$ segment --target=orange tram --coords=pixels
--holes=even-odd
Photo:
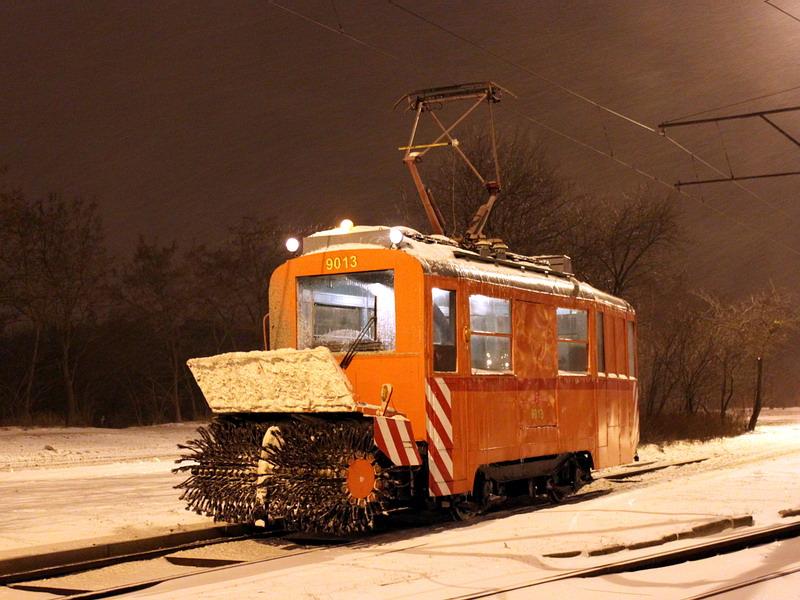
[[[455,509],[461,515],[484,511],[496,498],[516,494],[545,495],[556,501],[591,479],[590,470],[630,462],[635,456],[638,439],[636,323],[632,305],[573,278],[568,257],[527,257],[508,253],[503,244],[484,243],[471,251],[442,236],[427,236],[407,228],[343,227],[306,236],[300,254],[284,263],[272,274],[269,290],[269,339],[271,348],[312,348],[326,345],[339,360],[349,352],[345,373],[357,400],[361,419],[372,419],[377,461],[394,469],[393,483],[404,491],[393,495],[395,505],[423,501]],[[352,504],[373,497],[374,474],[351,461],[345,484]]]
[[[189,366],[216,418],[184,447],[180,470],[189,474],[182,496],[193,510],[230,522],[281,522],[288,529],[342,533],[373,528],[376,518],[394,509],[423,505],[452,508],[461,517],[480,513],[504,496],[525,494],[559,500],[591,479],[591,470],[632,461],[638,442],[636,323],[631,305],[574,278],[568,257],[513,255],[502,241],[482,234],[502,186],[491,107],[508,91],[492,81],[417,90],[400,100],[414,116],[409,143],[400,147],[434,235],[424,235],[408,228],[354,227],[349,220],[330,230],[287,242],[287,249],[296,255],[274,271],[269,285],[269,351],[232,353],[189,360]],[[458,242],[444,236],[441,215],[418,169],[424,154],[436,148],[459,147],[454,128],[482,104],[488,108],[494,175],[480,173],[462,151],[458,153],[489,195]],[[435,111],[466,104],[466,110],[447,127]],[[430,143],[422,143],[424,119],[440,129]]]

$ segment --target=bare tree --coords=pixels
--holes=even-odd
[[[2,208],[11,218],[4,228],[10,242],[2,268],[7,286],[3,298],[32,324],[36,333],[25,397],[29,400],[41,336],[45,333],[51,336],[58,350],[58,363],[66,398],[65,421],[69,426],[80,418],[80,406],[75,380],[80,358],[80,334],[86,324],[94,321],[105,291],[107,268],[103,231],[96,205],[77,198],[65,200],[53,193],[44,200],[29,203],[20,193],[13,196],[5,194]]]
[[[727,303],[712,295],[705,293],[699,295],[709,307],[708,317],[714,342],[719,381],[719,401],[720,417],[723,421],[737,390],[745,387],[753,375],[752,366],[756,365],[759,369],[764,358],[774,356],[786,341],[790,332],[800,324],[800,312],[796,307],[796,303],[788,292],[772,288],[768,290],[762,290],[739,301]],[[753,409],[749,428],[754,429],[760,411],[762,398],[759,372],[753,397]]]
[[[615,295],[624,295],[634,288],[653,283],[659,273],[671,259],[671,254],[680,240],[677,209],[672,195],[659,195],[648,187],[640,187],[632,192],[622,194],[620,198],[585,199],[578,209],[579,224],[574,230],[574,237],[570,244],[575,262],[580,274],[595,285]]]
[[[163,348],[166,360],[170,367],[169,390],[174,419],[179,422],[183,419],[180,391],[185,358],[183,348],[184,328],[192,313],[194,303],[192,293],[188,283],[189,272],[186,266],[180,259],[176,242],[162,246],[155,243],[148,243],[140,237],[132,260],[123,268],[119,292],[123,300],[130,308],[133,318],[150,328],[157,341],[156,345]],[[155,395],[158,379],[155,373],[151,373],[151,392]]]
[[[194,292],[202,301],[203,317],[211,326],[218,351],[236,349],[242,344],[248,349],[260,347],[262,318],[267,310],[267,293],[270,274],[287,258],[284,246],[286,228],[278,227],[273,219],[268,218],[260,220],[245,219],[230,229],[227,239],[217,247],[210,248],[203,246],[195,247],[189,253],[188,258],[192,272]],[[292,235],[300,235],[303,230],[295,230]]]
[[[20,418],[26,423],[30,420],[32,404],[32,392],[35,380],[43,330],[47,324],[49,295],[45,293],[34,253],[35,239],[33,234],[35,222],[33,211],[19,190],[0,192],[0,238],[4,250],[0,254],[0,304],[5,308],[4,321],[8,324],[21,321],[30,326],[34,332],[28,367],[14,392]]]
[[[756,359],[758,367],[758,377],[754,394],[753,409],[748,426],[749,431],[755,429],[762,406],[761,371],[762,361],[774,355],[785,343],[792,332],[797,330],[800,325],[800,310],[797,306],[796,298],[786,291],[773,288],[752,295],[741,304],[741,314],[745,321],[742,340],[750,348],[751,356]]]

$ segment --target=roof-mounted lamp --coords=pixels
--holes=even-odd
[[[397,246],[404,240],[404,235],[401,229],[397,227],[392,227],[389,232],[389,239],[393,247]]]
[[[286,248],[289,253],[293,253],[297,252],[300,246],[300,243],[298,239],[293,237],[291,237],[286,240],[285,244]]]

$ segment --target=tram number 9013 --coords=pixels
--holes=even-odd
[[[335,271],[344,269],[355,268],[358,266],[357,255],[344,255],[346,256],[327,257],[325,260],[325,271]]]

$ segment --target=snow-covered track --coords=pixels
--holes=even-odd
[[[71,589],[66,587],[57,587],[50,584],[38,584],[27,581],[23,584],[13,584],[8,587],[16,590],[40,593],[52,593],[60,595],[63,600],[92,600],[113,597],[151,588],[163,583],[176,581],[182,579],[210,573],[214,573],[239,567],[265,564],[275,561],[322,551],[328,547],[313,547],[296,549],[280,556],[274,556],[262,559],[250,561],[223,561],[229,563],[216,566],[202,567],[203,559],[188,559],[177,563],[183,562],[187,566],[197,566],[193,572],[135,581],[102,589],[90,590]],[[358,544],[359,540],[343,541],[340,545],[345,546]],[[171,551],[185,550],[189,548],[176,548]],[[232,540],[228,539],[214,543],[219,543]],[[277,536],[280,532],[274,532],[273,536]],[[213,564],[213,560],[207,564]]]
[[[606,479],[614,481],[633,477],[666,469],[672,467],[678,467],[705,462],[708,458],[699,458],[697,459],[659,464],[653,464],[650,466],[643,466],[640,468],[630,468],[625,470],[617,470],[597,477],[597,479]],[[627,466],[631,467],[632,465]]]
[[[192,531],[186,531],[148,538],[102,545],[93,545],[81,548],[15,558],[0,562],[0,586],[33,581],[91,570],[125,562],[161,557],[179,551],[210,545],[262,536],[277,535],[277,532],[253,532],[252,528],[244,526],[228,525]]]
[[[57,562],[57,557],[49,557],[51,564],[37,568],[0,575],[0,586],[5,585],[17,591],[56,594],[65,599],[83,600],[112,597],[147,589],[157,585],[199,575],[255,565],[267,564],[271,563],[323,551],[335,546],[342,548],[359,546],[365,543],[376,542],[433,526],[448,529],[461,527],[468,524],[454,521],[443,511],[412,515],[401,510],[382,530],[351,537],[339,537],[323,534],[288,532],[281,530],[253,530],[244,526],[230,526],[217,528],[228,531],[229,535],[170,545],[162,544],[157,548],[80,561]],[[175,565],[192,568],[191,572],[129,582],[101,589],[87,589],[49,579],[67,575],[72,575],[136,560],[146,560],[160,558]],[[252,539],[268,539],[274,543],[290,542],[302,545],[280,555],[254,560],[222,560],[213,558],[170,556],[183,551],[228,542],[244,541]],[[503,518],[513,514],[551,506],[544,503],[516,505],[510,502],[470,521],[471,524]],[[578,503],[609,494],[609,489],[577,494],[564,500],[564,504]]]
[[[731,592],[737,590],[746,588],[764,583],[776,579],[789,576],[794,574],[800,572],[800,568],[793,568],[791,569],[781,570],[765,575],[719,588],[693,596],[685,598],[684,600],[703,600]]]
[[[732,552],[776,541],[800,536],[800,521],[728,535],[717,539],[678,548],[628,559],[609,562],[583,569],[567,570],[548,577],[539,578],[505,587],[497,586],[476,592],[449,597],[448,600],[469,600],[491,597],[500,594],[524,590],[566,579],[595,577],[664,567]],[[234,574],[236,569],[259,565],[259,572],[263,574],[275,569],[280,570],[287,560],[316,560],[309,555],[328,549],[324,547],[299,548],[282,555],[251,561],[245,561],[206,568],[197,568],[192,572],[138,581],[91,591],[31,585],[14,585],[13,589],[29,591],[48,591],[59,594],[66,600],[86,600],[115,597],[155,587],[164,583],[178,584],[183,579],[212,574],[217,579],[227,571]],[[755,584],[773,577],[781,577],[797,571],[791,570],[735,584],[696,596],[697,600],[711,597],[729,590]],[[365,540],[342,541],[340,547],[357,546]],[[203,563],[195,563],[198,567]]]
[[[448,597],[447,600],[473,600],[526,589],[562,580],[574,578],[588,578],[664,567],[738,551],[764,544],[800,536],[800,521],[787,524],[761,528],[743,533],[732,534],[721,538],[684,547],[613,562],[578,570],[564,572],[548,577],[535,579],[528,582],[507,587],[493,587],[479,592]],[[702,594],[696,599],[712,597],[731,589],[736,589],[767,580],[769,576],[750,581],[739,583]],[[795,573],[797,569],[789,571],[773,573],[776,578]]]

